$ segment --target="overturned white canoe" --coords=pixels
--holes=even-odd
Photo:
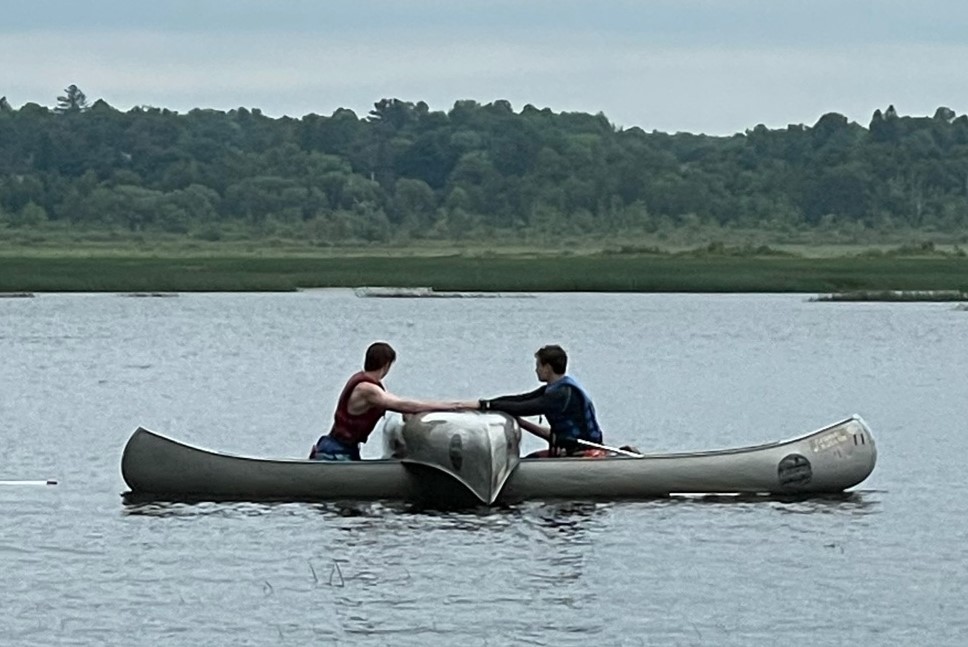
[[[208,500],[358,500],[391,499],[456,503],[499,503],[535,499],[603,500],[656,498],[676,494],[759,494],[806,496],[841,492],[862,482],[874,469],[877,451],[869,429],[858,415],[790,440],[742,448],[702,452],[602,458],[518,459],[516,446],[512,450],[505,436],[506,465],[496,438],[505,434],[503,426],[489,423],[479,435],[489,437],[487,446],[454,423],[466,414],[437,414],[415,418],[420,423],[404,434],[407,457],[344,463],[250,458],[226,455],[189,446],[140,428],[134,432],[123,452],[121,468],[132,498]],[[435,416],[446,422],[433,430]],[[455,438],[460,438],[460,452],[454,452]],[[459,454],[460,469],[453,464]]]
[[[395,416],[388,418],[383,430],[386,457],[400,459],[405,465],[425,467],[449,476],[473,493],[479,501],[488,505],[494,503],[519,461],[520,428],[514,419],[504,413],[465,411],[454,413],[435,412],[409,416],[405,420]]]

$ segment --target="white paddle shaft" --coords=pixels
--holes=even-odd
[[[581,439],[577,439],[577,443],[587,446],[608,451],[622,455],[635,458],[644,458],[644,455],[633,452],[588,441]]]
[[[0,480],[0,486],[11,486],[52,485],[58,485],[56,480],[49,479],[47,480]]]

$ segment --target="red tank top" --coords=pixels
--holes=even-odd
[[[371,408],[361,414],[355,415],[349,412],[349,399],[355,387],[364,382],[375,384],[385,390],[381,382],[367,375],[363,372],[359,372],[350,377],[339,397],[333,424],[330,435],[341,442],[353,445],[365,442],[380,418],[384,416],[386,409],[377,407]]]

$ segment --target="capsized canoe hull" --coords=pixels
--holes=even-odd
[[[520,460],[493,501],[498,504],[526,500],[562,499],[577,500],[646,499],[680,493],[699,494],[766,494],[806,496],[839,492],[861,483],[872,471],[876,462],[876,447],[869,429],[860,417],[855,416],[796,439],[757,446],[716,451],[592,459],[573,458]],[[301,460],[273,460],[233,456],[196,448],[140,428],[130,437],[122,456],[121,472],[133,498],[208,500],[401,500],[473,503],[466,487],[454,487],[456,480],[436,467],[410,466],[397,459],[336,463]]]
[[[475,496],[480,503],[490,505],[495,501],[520,460],[519,448],[521,432],[516,420],[504,413],[495,412],[462,411],[449,413],[439,412],[421,413],[403,418],[389,415],[383,428],[386,457],[399,458],[406,466],[414,468],[420,467],[437,471],[457,482]]]

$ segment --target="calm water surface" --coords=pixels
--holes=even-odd
[[[968,314],[947,304],[809,303],[801,295],[548,295],[527,299],[359,299],[347,290],[291,294],[191,295],[160,299],[97,295],[42,295],[33,299],[0,299],[0,479],[59,479],[58,487],[0,487],[0,645],[426,645],[787,645],[964,645],[968,640],[968,511],[965,460],[968,447]],[[654,451],[711,449],[784,439],[860,412],[872,428],[880,450],[877,470],[848,500],[792,503],[683,500],[608,504],[530,502],[510,509],[434,513],[395,504],[179,504],[123,506],[119,458],[125,441],[138,424],[195,444],[246,455],[301,457],[327,427],[342,380],[359,367],[365,345],[378,338],[393,342],[400,356],[386,383],[393,392],[420,397],[463,398],[491,396],[535,387],[532,352],[545,343],[560,343],[570,352],[572,371],[594,395],[608,441]],[[379,442],[370,442],[363,455],[378,456]],[[541,447],[530,438],[523,450]]]

